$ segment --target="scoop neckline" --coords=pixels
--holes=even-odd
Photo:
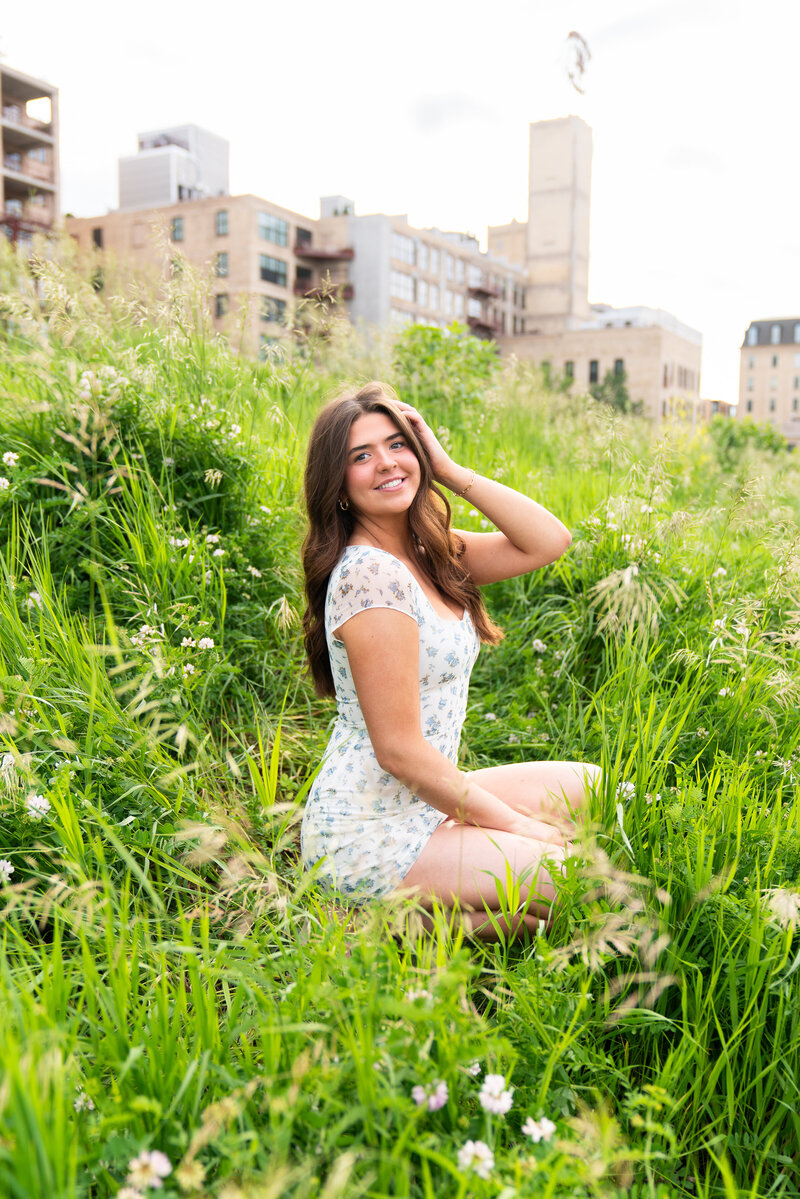
[[[365,549],[381,553],[391,557],[407,570],[414,584],[436,618],[443,623],[460,625],[470,618],[468,609],[465,605],[461,619],[453,616],[448,618],[441,615],[435,608],[418,581],[408,567],[392,553],[379,547],[363,544],[345,545],[345,550]]]

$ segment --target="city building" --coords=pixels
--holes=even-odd
[[[58,145],[58,89],[45,82],[26,75],[0,62],[0,224],[0,231],[12,242],[22,245],[29,244],[36,233],[48,233],[57,222],[60,212]]]
[[[749,418],[759,423],[767,422],[786,437],[792,445],[800,445],[800,316],[752,321],[746,331],[740,353],[739,400],[736,411],[738,418]]]
[[[149,209],[182,201],[229,194],[229,144],[225,139],[195,125],[190,124],[138,134],[138,152],[134,155],[122,157],[118,160],[118,203],[120,209]]]
[[[524,327],[498,339],[501,351],[544,364],[573,391],[582,392],[602,383],[608,374],[624,377],[628,396],[650,419],[702,419],[705,409],[700,397],[702,335],[664,311],[640,306],[620,309],[588,302],[588,290],[592,144],[591,129],[575,116],[530,124],[528,221],[488,227],[488,251],[520,266],[529,277]]]

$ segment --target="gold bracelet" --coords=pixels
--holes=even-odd
[[[455,498],[463,497],[470,489],[473,485],[477,476],[476,470],[472,469],[471,474],[471,479],[465,488],[461,491],[457,493],[453,493]]]

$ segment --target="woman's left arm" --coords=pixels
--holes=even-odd
[[[484,585],[524,574],[553,562],[565,552],[571,543],[571,533],[560,520],[540,504],[505,485],[479,475],[472,470],[454,463],[416,410],[403,403],[402,408],[428,450],[436,481],[457,494],[466,491],[465,501],[478,510],[496,526],[497,532],[485,533],[457,530],[465,545],[465,565],[476,583]]]

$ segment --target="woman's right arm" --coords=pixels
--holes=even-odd
[[[345,645],[360,706],[379,765],[427,803],[460,822],[534,837],[539,840],[560,839],[554,829],[551,838],[543,835],[543,824],[524,816],[474,782],[425,739],[421,731],[419,687],[419,628],[410,616],[387,607],[361,610],[341,627],[338,634]]]

